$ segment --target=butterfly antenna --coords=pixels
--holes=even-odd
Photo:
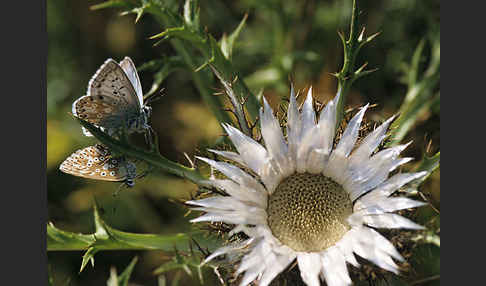
[[[144,96],[143,101],[145,105],[148,105],[158,100],[164,96],[163,92],[165,89],[166,88],[162,88],[159,92],[154,93]]]

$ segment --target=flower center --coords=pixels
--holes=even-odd
[[[331,179],[320,174],[300,173],[294,173],[279,184],[273,194],[269,197],[267,209],[269,227],[276,238],[294,250],[300,252],[318,252],[326,249],[338,242],[350,228],[345,219],[352,214],[352,202],[347,192],[338,184]]]

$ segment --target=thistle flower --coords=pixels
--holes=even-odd
[[[261,130],[265,147],[230,125],[222,125],[238,152],[210,150],[253,171],[255,176],[229,163],[198,157],[225,175],[229,179],[218,179],[211,177],[207,184],[224,191],[229,196],[217,196],[186,202],[207,213],[191,221],[222,222],[235,225],[230,234],[244,232],[249,238],[243,242],[222,247],[206,258],[205,263],[218,255],[239,253],[243,255],[235,274],[245,273],[239,285],[247,285],[256,279],[259,286],[267,285],[296,259],[303,281],[310,286],[320,286],[320,279],[325,280],[328,286],[352,284],[346,263],[359,267],[354,253],[391,272],[398,273],[398,267],[393,259],[401,261],[405,260],[390,242],[373,228],[397,228],[420,229],[424,227],[392,212],[424,205],[425,203],[402,197],[389,197],[402,186],[426,173],[399,173],[389,177],[389,173],[412,158],[397,158],[408,144],[398,146],[374,152],[386,136],[386,132],[394,117],[390,118],[368,135],[355,147],[361,122],[368,105],[364,106],[349,122],[337,145],[333,148],[339,94],[320,112],[318,122],[312,103],[312,89],[310,88],[301,113],[298,109],[295,94],[291,91],[286,127],[287,141],[269,105],[264,98],[264,107],[260,110]]]

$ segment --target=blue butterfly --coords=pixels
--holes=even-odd
[[[110,58],[105,61],[90,80],[88,86],[87,95],[81,97],[74,102],[72,106],[72,113],[76,116],[95,125],[112,136],[123,130],[129,134],[136,132],[141,133],[150,132],[151,128],[148,122],[151,112],[151,107],[145,106],[140,81],[134,63],[129,57],[125,57],[119,64]],[[87,136],[93,135],[83,127],[83,133]]]

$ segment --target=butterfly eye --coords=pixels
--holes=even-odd
[[[95,157],[93,160],[95,161],[93,162],[99,162],[99,159]]]
[[[151,114],[152,108],[148,106],[144,106],[143,110],[144,110],[146,117],[147,118],[151,117]]]
[[[100,175],[102,176],[106,176],[106,172],[101,172]]]
[[[92,163],[88,162],[87,165],[89,167],[93,166],[92,165]]]
[[[100,171],[100,169],[98,168],[94,171],[97,173],[101,172]]]
[[[110,174],[110,176],[115,176],[115,171],[111,171]]]

